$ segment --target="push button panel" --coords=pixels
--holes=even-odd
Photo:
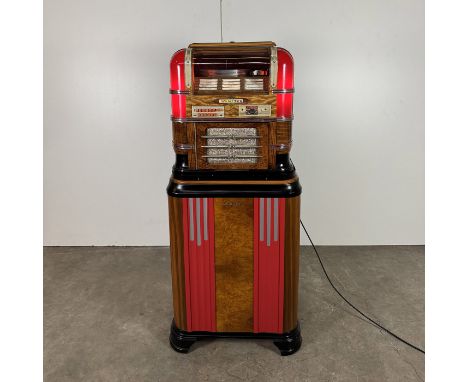
[[[271,115],[271,105],[240,105],[239,108],[239,117],[249,117],[253,116],[266,117],[270,117]]]

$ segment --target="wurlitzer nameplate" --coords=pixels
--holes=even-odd
[[[240,104],[244,103],[244,99],[240,98],[230,98],[226,99],[220,99],[217,101],[221,104]]]
[[[289,155],[292,141],[293,71],[293,60],[289,52],[271,42],[193,44],[176,52],[171,59],[172,142],[176,158],[167,190],[168,196],[173,309],[174,316],[170,337],[172,349],[186,353],[195,341],[208,337],[272,339],[282,355],[294,354],[300,347],[302,342],[298,320],[298,310],[300,202],[301,185]]]

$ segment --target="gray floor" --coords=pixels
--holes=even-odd
[[[175,353],[168,344],[169,327],[172,315],[170,277],[170,261],[167,248],[143,247],[63,247],[44,249],[44,381],[236,381],[240,380],[273,381],[424,381],[424,356],[365,322],[339,299],[326,281],[310,247],[302,247],[299,312],[304,345],[299,352],[289,357],[280,357],[269,341],[220,340],[200,342],[186,355]],[[324,262],[337,286],[357,305],[403,337],[424,348],[424,247],[390,246],[386,247],[319,247]]]

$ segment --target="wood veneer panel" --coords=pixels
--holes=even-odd
[[[254,260],[253,237],[254,227],[253,229],[254,215],[253,198],[214,198],[215,232],[216,314],[217,330],[221,332],[253,332],[253,264]]]
[[[269,146],[270,148],[274,145],[276,144],[276,134],[275,134],[277,122],[273,122],[271,124],[270,122],[269,137]],[[268,160],[269,164],[269,168],[274,168],[276,164],[276,153],[274,149],[269,149],[268,152],[269,156]]]
[[[285,215],[285,229],[284,260],[284,299],[283,322],[283,329],[285,333],[292,330],[297,326],[298,296],[299,268],[300,238],[300,196],[290,198],[286,198]]]
[[[263,95],[243,94],[225,91],[217,95],[203,95],[187,96],[186,105],[186,112],[188,118],[192,117],[192,106],[224,106],[224,114],[225,118],[239,118],[239,105],[271,105],[271,117],[276,117],[276,95]],[[219,103],[219,99],[228,99],[230,98],[240,98],[244,100],[243,104],[227,104]],[[213,118],[213,122],[217,122],[217,118]]]
[[[182,150],[177,148],[177,145],[183,144],[187,145],[188,144],[187,129],[186,123],[178,122],[174,122],[172,123],[173,131],[173,141],[174,149],[177,154],[187,154],[187,150]]]
[[[189,163],[189,167],[192,169],[196,169],[196,148],[195,144],[196,136],[195,138],[196,132],[196,128],[194,123],[187,123],[187,141],[188,143],[193,145],[194,149],[189,151],[188,155]]]
[[[276,125],[276,141],[275,143],[279,144],[283,144],[290,145],[292,142],[292,122],[288,121],[289,122],[277,122]],[[278,149],[277,148],[276,153],[281,154],[288,153],[290,150],[289,146],[287,149],[280,150]]]
[[[168,197],[169,209],[170,246],[171,263],[172,283],[173,306],[175,322],[178,328],[183,330],[187,330],[186,311],[185,288],[184,252],[183,212],[182,201],[184,200],[180,198]]]
[[[291,141],[291,136],[292,122],[288,121],[289,122],[278,122],[277,125],[276,133],[277,143],[290,143]]]

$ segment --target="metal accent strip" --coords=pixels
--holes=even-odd
[[[229,122],[276,122],[274,121],[281,122],[292,121],[294,117],[284,117],[276,118],[272,117],[268,118],[263,117],[257,118],[224,118],[220,117],[212,118],[176,118],[171,115],[171,121],[176,122],[214,122],[218,123]]]
[[[207,198],[203,198],[203,207],[204,225],[204,240],[207,241],[208,241],[208,203]]]
[[[271,52],[270,73],[270,84],[272,89],[275,89],[277,84],[278,61],[277,52],[277,48],[278,47],[275,46],[271,47]]]
[[[191,89],[192,75],[192,67],[191,63],[192,49],[190,48],[186,48],[185,51],[184,71],[185,77],[185,85],[187,89]]]
[[[274,225],[274,240],[275,242],[278,241],[278,198],[274,198],[274,215],[273,219]]]
[[[239,158],[245,159],[254,158],[260,158],[263,156],[259,155],[238,155],[232,154],[234,155],[202,155],[202,158],[230,158],[234,159]]]
[[[173,145],[174,149],[179,150],[189,150],[193,149],[193,145],[192,144],[174,143]]]
[[[246,138],[254,139],[261,138],[261,136],[257,135],[204,135],[200,137],[206,139],[214,139],[212,138],[221,139],[248,139]],[[238,146],[240,147],[244,147],[244,146]],[[250,146],[246,146],[245,147],[249,147]]]
[[[197,239],[197,246],[201,246],[201,231],[200,212],[200,198],[196,198],[196,215]]]
[[[260,241],[264,241],[264,198],[260,198],[259,201],[260,204],[259,209],[260,210],[259,215],[259,232],[260,230],[259,239]]]
[[[293,121],[293,117],[280,117],[275,119],[277,120],[275,121],[280,122],[288,122]]]
[[[263,146],[259,146],[241,145],[203,145],[200,147],[205,148],[259,148]]]
[[[194,239],[194,230],[193,211],[193,198],[189,198],[188,202],[189,206],[189,235],[190,241],[193,241]]]
[[[289,144],[282,143],[280,144],[270,144],[270,147],[277,150],[287,150],[291,148],[292,142],[291,140]]]
[[[190,94],[190,92],[186,90],[174,90],[170,89],[169,92],[170,94],[174,94],[185,95]]]
[[[272,93],[275,94],[281,94],[294,93],[295,91],[295,89],[293,88],[291,89],[276,89],[272,90]]]
[[[267,220],[267,229],[266,236],[267,234],[266,245],[269,246],[270,246],[271,242],[271,198],[267,198],[267,203],[266,210],[267,214],[266,218]]]

